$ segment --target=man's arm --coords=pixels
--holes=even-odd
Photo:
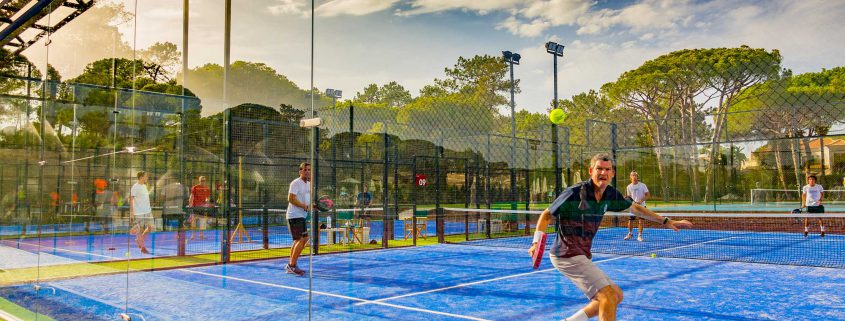
[[[194,199],[194,190],[195,189],[191,188],[191,191],[189,195],[188,205],[191,206],[195,203],[193,201]]]
[[[637,216],[645,219],[650,221],[659,223],[669,227],[676,231],[680,228],[686,228],[694,226],[690,222],[686,220],[682,220],[678,221],[663,217],[648,209],[638,204],[634,203],[631,207],[631,213]]]
[[[802,197],[801,206],[802,208],[806,207],[806,191],[802,191]]]
[[[304,203],[300,202],[297,198],[295,194],[288,193],[288,202],[307,211],[311,211],[310,210],[309,206]]]
[[[650,192],[645,192],[644,195],[643,202],[646,202],[650,197]]]
[[[551,213],[549,209],[545,209],[541,214],[537,222],[535,233],[540,232],[545,233],[548,227],[551,222],[552,217]],[[533,256],[537,245],[534,241],[529,249],[529,255]]]

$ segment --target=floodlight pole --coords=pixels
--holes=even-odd
[[[559,136],[557,124],[552,123],[553,159],[554,173],[555,177],[554,198],[556,198],[562,191],[562,172],[560,166],[560,155]],[[553,102],[553,108],[557,110],[559,101],[558,96],[558,83],[557,58],[562,55],[564,46],[551,41],[546,43],[547,52],[551,54],[553,58],[553,72],[554,86],[553,91],[554,95]],[[569,181],[569,175],[567,175],[567,181]],[[567,172],[570,170],[567,167]]]
[[[509,51],[504,51],[503,54],[504,58],[509,65],[510,81],[510,99],[512,131],[511,159],[510,174],[511,204],[511,209],[517,209],[516,180],[516,158],[515,154],[516,150],[516,132],[515,109],[515,92],[514,71],[513,67],[515,63],[519,64],[518,55]]]

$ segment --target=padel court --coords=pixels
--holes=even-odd
[[[531,241],[527,237],[472,241],[463,243],[328,254],[301,258],[300,265],[312,274],[312,279],[285,274],[283,269],[286,259],[168,270],[77,278],[42,283],[40,291],[31,291],[32,284],[0,288],[0,295],[13,304],[33,312],[61,319],[116,320],[126,307],[134,319],[157,320],[238,320],[306,318],[309,313],[317,320],[559,320],[569,315],[586,303],[585,297],[545,259],[538,270],[532,270],[526,249],[516,245]],[[803,237],[800,233],[754,233],[696,230],[683,231],[679,234],[666,230],[646,229],[647,242],[623,241],[625,228],[603,228],[596,237],[594,261],[624,290],[625,298],[618,310],[619,320],[818,320],[845,320],[845,269],[722,261],[720,254],[753,262],[776,263],[785,260],[842,264],[841,249],[845,236],[837,235]],[[624,252],[641,253],[643,249],[655,255],[604,254],[599,252]],[[681,258],[693,253],[705,259]],[[802,257],[784,257],[798,252],[805,253]]]

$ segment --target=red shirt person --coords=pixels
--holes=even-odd
[[[189,206],[193,209],[193,215],[189,221],[193,232],[190,238],[192,241],[195,237],[196,231],[199,231],[199,239],[205,239],[203,232],[207,227],[207,223],[210,218],[211,210],[211,203],[210,201],[211,191],[210,187],[206,185],[206,180],[205,176],[198,176],[198,184],[192,187],[191,190],[189,202]]]

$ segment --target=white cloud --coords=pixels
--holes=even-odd
[[[361,16],[385,10],[390,8],[400,0],[334,0],[321,5],[315,9],[316,16],[331,17],[343,15]]]
[[[497,25],[496,29],[505,29],[509,31],[513,34],[525,37],[536,37],[541,35],[547,28],[551,26],[549,22],[538,19],[525,24],[521,22],[514,17],[509,17],[504,21]]]
[[[509,10],[526,1],[516,0],[414,0],[410,2],[412,9],[398,12],[399,15],[406,16],[430,13],[453,10],[466,10],[476,12],[482,15],[492,11],[501,10]]]
[[[527,7],[520,11],[521,15],[529,19],[540,18],[547,21],[551,24],[558,25],[571,25],[575,23],[578,17],[586,13],[592,6],[594,2],[590,0],[552,0],[550,1],[532,1]]]
[[[299,0],[276,0],[277,4],[269,6],[267,9],[271,14],[276,16],[285,15],[303,15],[307,14],[306,7],[306,2]]]
[[[576,33],[584,35],[601,33],[615,26],[623,26],[636,33],[645,33],[662,30],[672,30],[681,26],[686,26],[693,22],[694,14],[702,8],[694,6],[687,1],[653,0],[646,0],[618,10],[604,9],[586,14],[578,18],[579,29]]]

